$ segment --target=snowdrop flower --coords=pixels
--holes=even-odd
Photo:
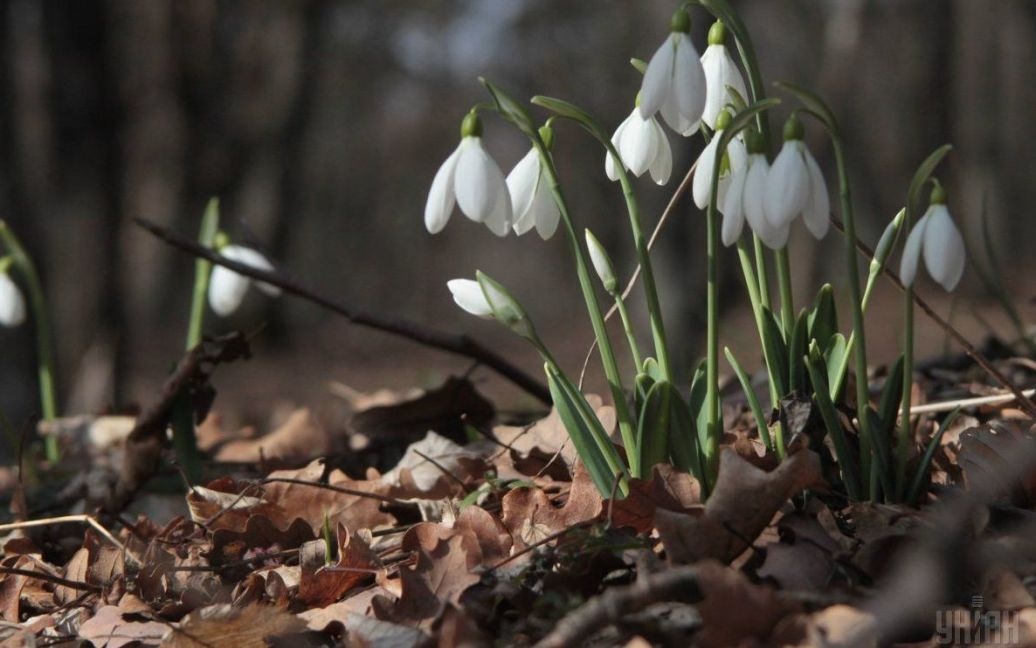
[[[545,169],[542,168],[540,154],[534,146],[522,159],[507,176],[506,181],[510,196],[514,220],[513,229],[518,236],[525,234],[534,227],[544,240],[551,238],[557,229],[560,218],[560,212],[552,197]],[[544,126],[539,132],[549,151],[552,143],[552,131],[549,126]]]
[[[535,332],[524,310],[514,297],[498,282],[477,270],[476,280],[454,279],[447,282],[447,286],[451,292],[457,305],[467,312],[482,318],[495,319],[516,333],[533,341],[538,341]]]
[[[26,317],[26,307],[24,297],[15,283],[8,275],[6,268],[0,268],[0,324],[7,327],[15,327],[23,323]]]
[[[478,282],[474,280],[457,278],[447,282],[447,286],[451,293],[456,304],[462,309],[470,314],[487,319],[493,319],[493,311]]]
[[[618,152],[625,167],[638,178],[646,171],[650,171],[651,178],[659,185],[665,185],[670,178],[672,167],[672,154],[670,144],[663,130],[654,117],[643,118],[640,108],[636,107],[618,127],[611,138],[611,142]],[[613,156],[606,151],[605,171],[608,178],[614,181],[619,179]]]
[[[585,238],[590,257],[592,264],[606,291],[610,294],[615,294],[618,286],[616,277],[613,265],[609,256],[599,241],[592,233],[589,229],[585,229]]]
[[[952,291],[960,281],[965,267],[966,255],[962,236],[954,224],[946,205],[945,189],[937,182],[932,191],[928,209],[912,230],[906,242],[901,262],[900,277],[903,283],[909,287],[915,282],[919,263],[922,256],[929,273],[946,291]]]
[[[716,120],[716,129],[711,140],[703,150],[698,159],[692,186],[692,193],[695,204],[700,209],[707,209],[711,195],[711,185],[715,164],[716,152],[724,129],[729,125],[731,117],[728,111],[722,110]],[[722,207],[724,198],[731,183],[732,172],[740,171],[744,165],[746,157],[745,145],[741,137],[736,137],[729,143],[722,159],[721,172],[718,188],[717,207]]]
[[[715,129],[715,122],[720,112],[728,102],[731,88],[738,92],[742,98],[747,98],[746,86],[742,76],[725,45],[726,27],[718,20],[711,27],[708,34],[708,45],[701,58],[701,62],[706,80],[706,98],[704,110],[701,121],[711,128]]]
[[[667,124],[675,131],[685,136],[693,135],[698,129],[706,100],[706,78],[698,53],[689,35],[690,27],[690,16],[681,8],[672,17],[670,34],[649,61],[642,81],[640,111],[642,119],[649,119],[660,111]]]
[[[430,189],[425,209],[425,226],[430,233],[435,234],[445,227],[456,203],[469,219],[486,224],[491,231],[499,236],[505,236],[512,226],[512,203],[502,170],[483,148],[481,139],[482,127],[480,119],[473,111],[464,118],[461,129],[461,142],[452,154],[446,159],[437,172]]]
[[[830,223],[829,217],[830,205],[826,184],[820,168],[802,140],[805,128],[794,112],[783,127],[784,143],[768,175],[766,186],[766,215],[771,227],[780,228],[790,225],[800,214],[809,230],[818,240],[826,236]]]
[[[729,247],[739,240],[746,220],[752,230],[769,248],[778,249],[786,245],[790,228],[786,226],[779,228],[772,227],[766,218],[764,209],[766,180],[770,167],[765,155],[765,142],[759,132],[750,128],[746,133],[745,138],[747,157],[740,169],[732,173],[729,187],[719,207],[724,217],[721,228],[721,236],[723,244]]]
[[[216,266],[211,273],[208,297],[211,308],[217,315],[228,316],[238,309],[252,280],[223,266]],[[268,259],[256,250],[237,245],[225,244],[216,246],[220,255],[230,260],[245,264],[260,270],[273,271],[274,267]],[[278,287],[262,282],[257,282],[257,287],[266,294],[273,297],[279,296],[281,291]]]

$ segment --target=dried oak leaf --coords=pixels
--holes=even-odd
[[[397,498],[438,499],[459,495],[465,493],[465,484],[472,484],[486,473],[486,465],[478,454],[430,430],[421,440],[409,445],[396,467],[381,476],[381,481],[391,487],[390,494]]]
[[[407,440],[418,438],[430,430],[434,430],[449,438],[459,441],[465,439],[464,428],[466,423],[483,429],[493,418],[495,413],[491,403],[481,396],[469,380],[464,378],[450,377],[438,388],[393,404],[374,406],[354,414],[349,423],[353,431],[362,435],[372,444],[396,443],[401,439]]]
[[[371,549],[367,540],[357,533],[350,533],[344,525],[338,525],[337,530],[338,560],[332,565],[325,565],[325,540],[314,540],[303,545],[300,549],[300,561],[301,573],[297,599],[309,606],[324,607],[337,601],[349,590],[372,578],[376,572],[384,568],[377,555]]]
[[[695,637],[695,646],[724,648],[765,641],[782,618],[799,610],[797,605],[780,599],[771,588],[750,583],[740,572],[708,559],[696,565],[699,586],[703,599],[697,606],[702,619],[702,627]]]
[[[742,553],[767,526],[785,502],[804,489],[822,484],[819,459],[815,453],[803,449],[790,456],[772,472],[765,472],[744,460],[731,449],[723,448],[721,455],[719,473],[716,486],[703,509],[696,515],[658,509],[655,514],[655,523],[670,561],[676,563],[689,563],[709,558],[728,563]]]
[[[258,515],[276,519],[283,517],[282,513],[267,501],[260,497],[261,491],[249,484],[239,483],[228,477],[221,477],[203,486],[195,486],[185,496],[192,521],[196,522],[212,530],[226,529],[243,532],[249,518]]]
[[[416,562],[413,567],[400,567],[401,597],[393,603],[386,597],[376,597],[372,602],[375,615],[379,619],[427,628],[441,615],[447,603],[457,604],[465,590],[479,582],[480,577],[472,571],[479,565],[480,551],[477,544],[470,535],[457,533],[438,524],[425,523],[415,526],[406,533],[402,542],[402,549],[412,551],[416,554]]]
[[[248,518],[242,530],[218,529],[212,535],[212,548],[208,555],[211,563],[217,566],[247,558],[252,558],[262,554],[292,549],[300,546],[305,542],[315,538],[314,531],[306,521],[297,518],[285,529],[278,528],[267,516],[255,515]]]
[[[216,451],[215,457],[217,461],[252,463],[262,460],[278,462],[282,465],[289,463],[295,464],[328,454],[332,447],[332,440],[327,429],[312,413],[308,408],[301,408],[294,411],[281,425],[271,432],[256,439],[238,439],[227,442]]]
[[[701,508],[701,484],[690,474],[679,470],[667,464],[659,464],[653,467],[651,477],[647,479],[630,479],[630,492],[626,498],[606,501],[605,511],[610,514],[611,525],[618,528],[625,527],[633,528],[639,533],[646,533],[654,529],[654,517],[657,507],[676,512],[687,512]]]
[[[306,631],[305,624],[295,616],[280,608],[257,604],[241,608],[235,608],[227,604],[220,604],[198,610],[187,615],[179,624],[168,631],[161,644],[162,648],[210,648],[214,646],[234,646],[238,648],[267,648],[269,639],[287,636]]]
[[[535,487],[524,487],[509,491],[502,499],[501,521],[513,536],[519,548],[534,544],[574,525],[598,518],[603,510],[603,499],[582,464],[577,465],[567,500],[562,507],[555,506],[543,490]]]
[[[1009,502],[1023,508],[1033,508],[1036,503],[1036,437],[1026,424],[1001,421],[996,424],[968,429],[961,434],[961,450],[958,460],[965,486],[972,491],[979,490],[990,499]]]
[[[300,469],[271,472],[267,479],[287,478],[311,483],[315,485],[269,481],[264,487],[264,499],[279,508],[285,517],[300,518],[309,523],[315,531],[322,527],[325,512],[335,526],[340,523],[351,529],[372,528],[395,525],[395,518],[380,508],[389,491],[389,486],[377,480],[353,480],[337,469],[331,472],[326,482],[330,485],[347,489],[356,493],[346,493],[319,487],[325,468],[319,459]]]
[[[145,621],[127,620],[124,615],[125,611],[119,606],[108,606],[100,608],[80,626],[78,633],[80,638],[90,641],[97,648],[120,648],[127,645],[140,646],[157,646],[169,629],[168,625],[153,621]]]

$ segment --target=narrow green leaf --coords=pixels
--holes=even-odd
[[[780,81],[775,83],[776,86],[789,92],[797,98],[809,112],[813,113],[825,126],[831,133],[838,133],[838,127],[837,120],[833,112],[825,102],[815,93],[794,83]]]
[[[856,461],[836,410],[829,396],[829,388],[826,377],[821,373],[825,364],[817,344],[811,343],[808,355],[805,359],[814,389],[814,397],[833,445],[849,498],[853,501],[861,501],[861,485]]]
[[[916,217],[920,212],[922,193],[925,185],[932,175],[940,162],[954,148],[949,144],[945,144],[934,151],[919,165],[909,185],[907,205],[907,222],[912,225],[916,222]]]
[[[849,346],[845,336],[837,332],[832,338],[825,358],[827,370],[826,375],[831,386],[829,396],[834,403],[839,401],[846,371],[850,356],[847,352]],[[831,377],[836,378],[831,381]]]
[[[894,469],[890,453],[891,443],[891,434],[883,431],[880,426],[880,416],[870,404],[858,409],[858,416],[862,414],[868,417],[868,423],[871,430],[875,432],[872,447],[873,457],[872,470],[876,472],[886,499],[895,498],[893,474]]]
[[[889,374],[882,391],[878,411],[880,423],[880,433],[891,439],[895,428],[902,399],[903,387],[903,371],[905,360],[901,354]]]
[[[646,373],[638,373],[634,381],[634,402],[637,413],[643,410],[643,406],[647,398],[647,394],[655,383],[655,379]]]
[[[706,366],[706,360],[701,360],[692,378],[688,405],[694,421],[698,448],[703,448],[707,441],[707,412],[704,406],[707,395]]]
[[[559,117],[573,120],[589,132],[603,144],[608,140],[601,127],[588,112],[565,100],[541,95],[532,97],[531,102],[552,112]]]
[[[640,415],[638,430],[638,456],[631,459],[633,476],[645,477],[654,465],[665,462],[668,457],[668,440],[671,422],[671,401],[675,388],[666,380],[654,384],[649,391]]]
[[[612,468],[599,447],[597,438],[605,434],[603,428],[594,431],[594,423],[590,422],[563,383],[564,379],[548,365],[544,368],[548,378],[548,386],[557,411],[578,455],[587,469],[594,483],[605,498],[610,496],[615,478]],[[599,421],[595,427],[600,428]]]
[[[503,118],[518,127],[520,131],[536,142],[540,139],[537,129],[529,113],[524,105],[509,96],[496,86],[481,76],[478,80],[486,87],[492,98],[498,112]]]
[[[670,458],[674,466],[681,470],[693,474],[700,482],[704,484],[703,462],[700,450],[694,417],[691,409],[685,401],[677,394],[669,399],[672,410],[670,422],[669,443]]]
[[[909,489],[906,501],[908,503],[915,503],[920,496],[923,483],[933,459],[935,451],[939,447],[941,439],[945,432],[956,419],[962,409],[958,406],[944,419],[930,441],[916,471]]]
[[[808,312],[803,308],[798,317],[790,339],[789,353],[788,357],[789,369],[788,385],[791,391],[806,392],[807,388],[805,374],[805,365],[802,359],[807,352],[807,346]]]
[[[728,361],[735,373],[740,383],[756,422],[760,438],[769,449],[776,450],[768,430],[767,420],[749,377],[739,362],[728,347],[724,347],[724,352]]]
[[[820,346],[821,353],[826,355],[830,349],[830,345],[833,341],[834,336],[838,331],[838,322],[837,309],[835,304],[833,287],[829,284],[824,284],[818,292],[809,315],[808,328],[808,337],[817,341]]]
[[[763,326],[763,344],[767,365],[770,369],[770,379],[774,384],[776,392],[781,398],[790,393],[786,382],[789,375],[788,360],[788,350],[781,332],[780,326],[769,308],[761,307]],[[774,403],[774,408],[779,404]]]

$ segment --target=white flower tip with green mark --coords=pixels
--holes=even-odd
[[[213,311],[220,316],[228,316],[238,309],[252,280],[223,266],[216,266],[212,271],[208,293],[209,303]],[[248,265],[260,270],[273,272],[274,268],[270,261],[258,251],[238,245],[228,244],[219,249],[219,254],[227,259]],[[273,297],[279,296],[281,292],[278,287],[259,281],[256,287],[266,294]]]
[[[6,327],[17,327],[26,320],[26,305],[23,295],[15,283],[4,271],[0,276],[0,324]]]
[[[962,277],[966,262],[966,254],[963,238],[955,225],[945,204],[937,203],[931,205],[910,233],[904,248],[900,269],[900,278],[907,287],[913,286],[922,257],[929,274],[948,292],[953,291]]]
[[[483,223],[496,235],[505,237],[511,227],[513,219],[512,202],[504,176],[499,167],[483,147],[481,137],[471,134],[463,136],[459,145],[440,167],[435,176],[426,202],[424,219],[426,228],[432,235],[442,230],[449,220],[455,204],[459,206],[462,213],[475,222]],[[466,132],[477,132],[468,128]]]
[[[556,231],[560,220],[560,211],[553,199],[537,148],[532,148],[518,163],[505,179],[511,201],[514,222],[512,227],[515,233],[520,236],[535,228],[543,240],[551,238]]]
[[[706,83],[706,99],[701,121],[714,130],[717,116],[730,100],[730,87],[738,92],[743,98],[748,96],[745,83],[741,73],[725,45],[721,44],[709,44],[701,58],[701,62]]]
[[[669,126],[682,135],[688,136],[697,131],[706,103],[707,83],[699,55],[689,35],[682,31],[672,31],[649,61],[642,81],[639,111],[642,118],[646,120],[660,112]]]
[[[639,178],[647,170],[657,185],[664,185],[670,180],[672,168],[672,153],[670,144],[665,133],[654,117],[645,119],[636,107],[617,128],[611,139],[613,145],[618,152],[626,169]],[[610,152],[606,152],[605,171],[608,178],[614,181],[619,179],[614,158]]]
[[[456,304],[462,309],[470,314],[483,318],[490,319],[494,318],[493,311],[478,281],[458,278],[447,281],[447,286],[451,293]]]

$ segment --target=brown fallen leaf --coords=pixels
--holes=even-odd
[[[1009,502],[1024,509],[1036,506],[1036,469],[1031,463],[1036,457],[1036,438],[1029,427],[1030,423],[1001,422],[996,425],[988,425],[969,429],[961,434],[961,449],[958,461],[963,476],[964,484],[969,490],[981,489],[989,498]],[[1025,461],[1031,462],[1026,467]]]
[[[306,542],[300,549],[300,560],[301,573],[298,592],[298,600],[309,606],[325,607],[337,601],[349,590],[366,581],[372,580],[376,572],[383,569],[383,565],[366,540],[358,534],[349,532],[345,526],[340,524],[337,528],[337,561],[331,565],[326,564],[325,543],[323,539]]]
[[[390,494],[398,498],[438,499],[464,494],[466,490],[465,484],[475,484],[486,473],[486,465],[478,454],[434,432],[428,432],[423,439],[409,445],[396,467],[381,476],[381,481],[391,487]]]
[[[233,646],[237,648],[267,648],[269,639],[299,633],[306,630],[305,624],[295,616],[280,608],[264,605],[254,604],[244,608],[235,608],[225,603],[204,608],[189,614],[180,623],[168,630],[161,644],[162,648],[210,648],[214,646]]]
[[[326,482],[330,485],[356,491],[356,495],[318,487],[326,468],[319,459],[300,469],[271,472],[267,479],[287,478],[316,484],[312,485],[271,481],[264,486],[264,499],[281,509],[283,517],[300,518],[308,522],[315,532],[321,529],[326,512],[333,525],[342,524],[351,529],[372,528],[395,525],[395,518],[380,509],[384,497],[388,497],[389,486],[378,480],[353,480],[337,469],[331,472]]]
[[[689,512],[695,509],[701,510],[701,486],[694,477],[667,464],[659,464],[653,467],[651,477],[647,479],[630,479],[630,491],[628,496],[622,499],[609,500],[605,505],[605,512],[610,515],[610,524],[616,528],[626,527],[632,528],[639,533],[646,533],[654,529],[654,519],[656,508],[662,508],[676,512]]]
[[[80,638],[90,641],[97,648],[119,648],[129,645],[157,646],[169,629],[169,625],[153,621],[133,621],[124,619],[124,610],[117,606],[103,606],[81,625],[78,632]]]
[[[524,487],[509,491],[502,499],[501,521],[515,539],[520,548],[539,542],[558,532],[580,523],[595,519],[603,512],[603,499],[582,464],[578,463],[567,500],[562,507],[555,506],[543,490],[535,487]]]
[[[655,521],[669,560],[674,563],[682,564],[710,558],[729,564],[767,527],[774,515],[789,498],[807,488],[821,485],[820,462],[816,454],[803,449],[790,456],[773,472],[765,472],[742,459],[732,449],[724,448],[721,454],[719,474],[715,488],[700,514],[694,515],[658,509],[655,514]]]
[[[277,462],[281,465],[288,464],[295,464],[325,455],[332,449],[332,441],[329,433],[325,427],[312,413],[308,408],[301,408],[294,411],[284,423],[270,433],[254,439],[238,439],[227,442],[218,448],[215,454],[216,461],[251,463],[258,462],[261,458],[265,461]]]
[[[711,560],[697,564],[698,582],[703,598],[697,605],[702,621],[701,630],[695,635],[695,645],[705,648],[727,648],[731,646],[751,645],[751,641],[764,642],[781,619],[798,610],[798,606],[778,598],[775,591],[767,587],[752,584],[738,571]]]

